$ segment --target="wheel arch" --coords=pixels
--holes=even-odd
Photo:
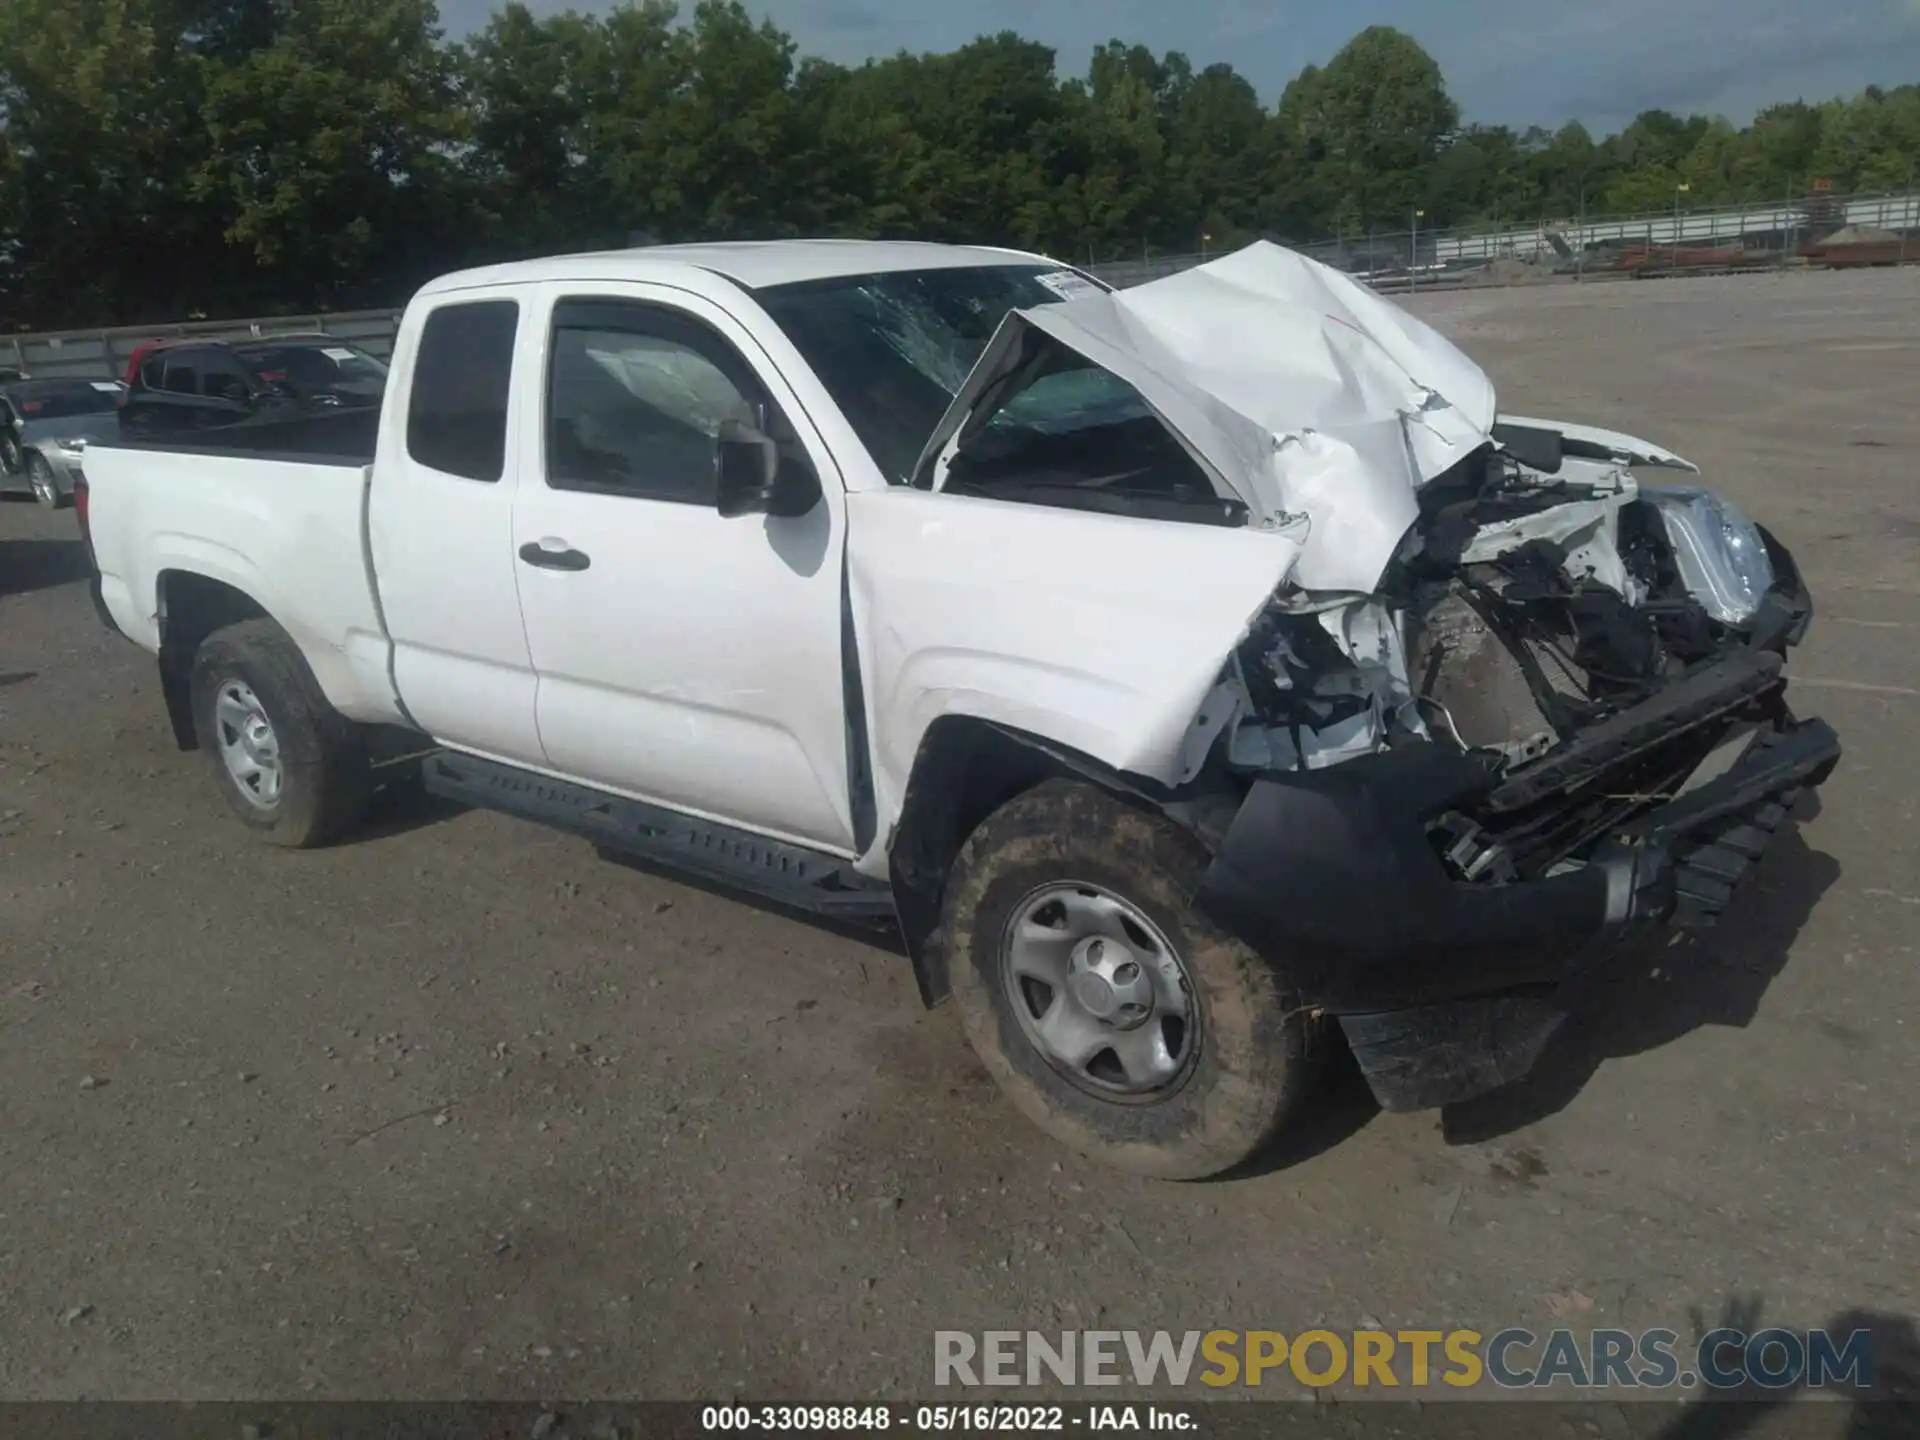
[[[1176,791],[1150,780],[1120,772],[1091,757],[1027,732],[970,715],[948,714],[935,720],[921,737],[897,820],[888,837],[888,872],[897,916],[923,1003],[933,1009],[951,993],[948,964],[939,929],[948,876],[962,846],[983,821],[1003,805],[1051,778],[1084,780],[1128,805],[1168,816],[1206,838],[1198,818],[1215,786],[1203,779]]]
[[[221,628],[250,619],[273,618],[255,598],[231,584],[191,570],[165,569],[156,576],[156,597],[160,639],[158,662],[163,698],[176,744],[183,752],[199,749],[192,712],[191,675],[194,658],[205,638]]]

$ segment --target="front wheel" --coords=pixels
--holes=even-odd
[[[1125,1169],[1164,1178],[1193,1180],[1231,1169],[1261,1150],[1298,1110],[1309,1091],[1318,1030],[1279,968],[1198,914],[1190,904],[1209,861],[1198,841],[1170,821],[1135,809],[1086,784],[1053,780],[1005,804],[966,841],[950,878],[942,921],[953,991],[971,1044],[1013,1103],[1043,1130],[1088,1155]]]
[[[48,461],[37,452],[30,452],[26,458],[26,471],[32,493],[42,507],[50,509],[60,508],[68,499],[60,492],[54,473]]]
[[[363,815],[373,788],[362,733],[333,710],[291,637],[270,619],[253,619],[217,630],[199,646],[191,676],[191,705],[199,747],[211,756],[215,776],[230,807],[246,825],[270,843],[292,848],[314,847],[345,834]]]

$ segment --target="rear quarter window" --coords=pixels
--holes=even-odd
[[[409,456],[417,463],[440,472],[484,483],[498,482],[503,474],[512,359],[519,318],[519,304],[508,299],[445,304],[430,313],[424,325],[414,368],[408,405],[407,444]]]

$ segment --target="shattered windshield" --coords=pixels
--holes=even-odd
[[[1053,303],[1094,288],[1082,276],[1041,265],[1022,264],[885,273],[774,287],[758,292],[762,304],[815,370],[889,481],[906,484],[925,444],[1008,311]],[[1105,372],[1091,367],[1031,386],[997,415],[991,424],[1055,434],[1145,413],[1132,389]]]

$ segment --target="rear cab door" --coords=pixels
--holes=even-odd
[[[369,549],[383,618],[392,644],[393,681],[410,720],[439,743],[510,763],[537,766],[544,761],[535,719],[535,680],[522,619],[513,546],[513,500],[520,480],[520,409],[511,399],[519,390],[538,392],[538,355],[520,343],[534,293],[529,287],[494,286],[423,294],[415,300],[397,346],[381,426],[369,508]]]
[[[832,456],[789,382],[746,322],[710,298],[667,284],[577,281],[545,284],[524,323],[536,326],[539,379],[517,386],[520,483],[514,501],[513,544],[527,638],[538,679],[538,726],[549,769],[600,787],[848,857],[856,851],[843,668],[844,485]],[[723,518],[716,505],[714,436],[727,419],[753,424],[811,463],[821,482],[821,498],[805,516]]]

